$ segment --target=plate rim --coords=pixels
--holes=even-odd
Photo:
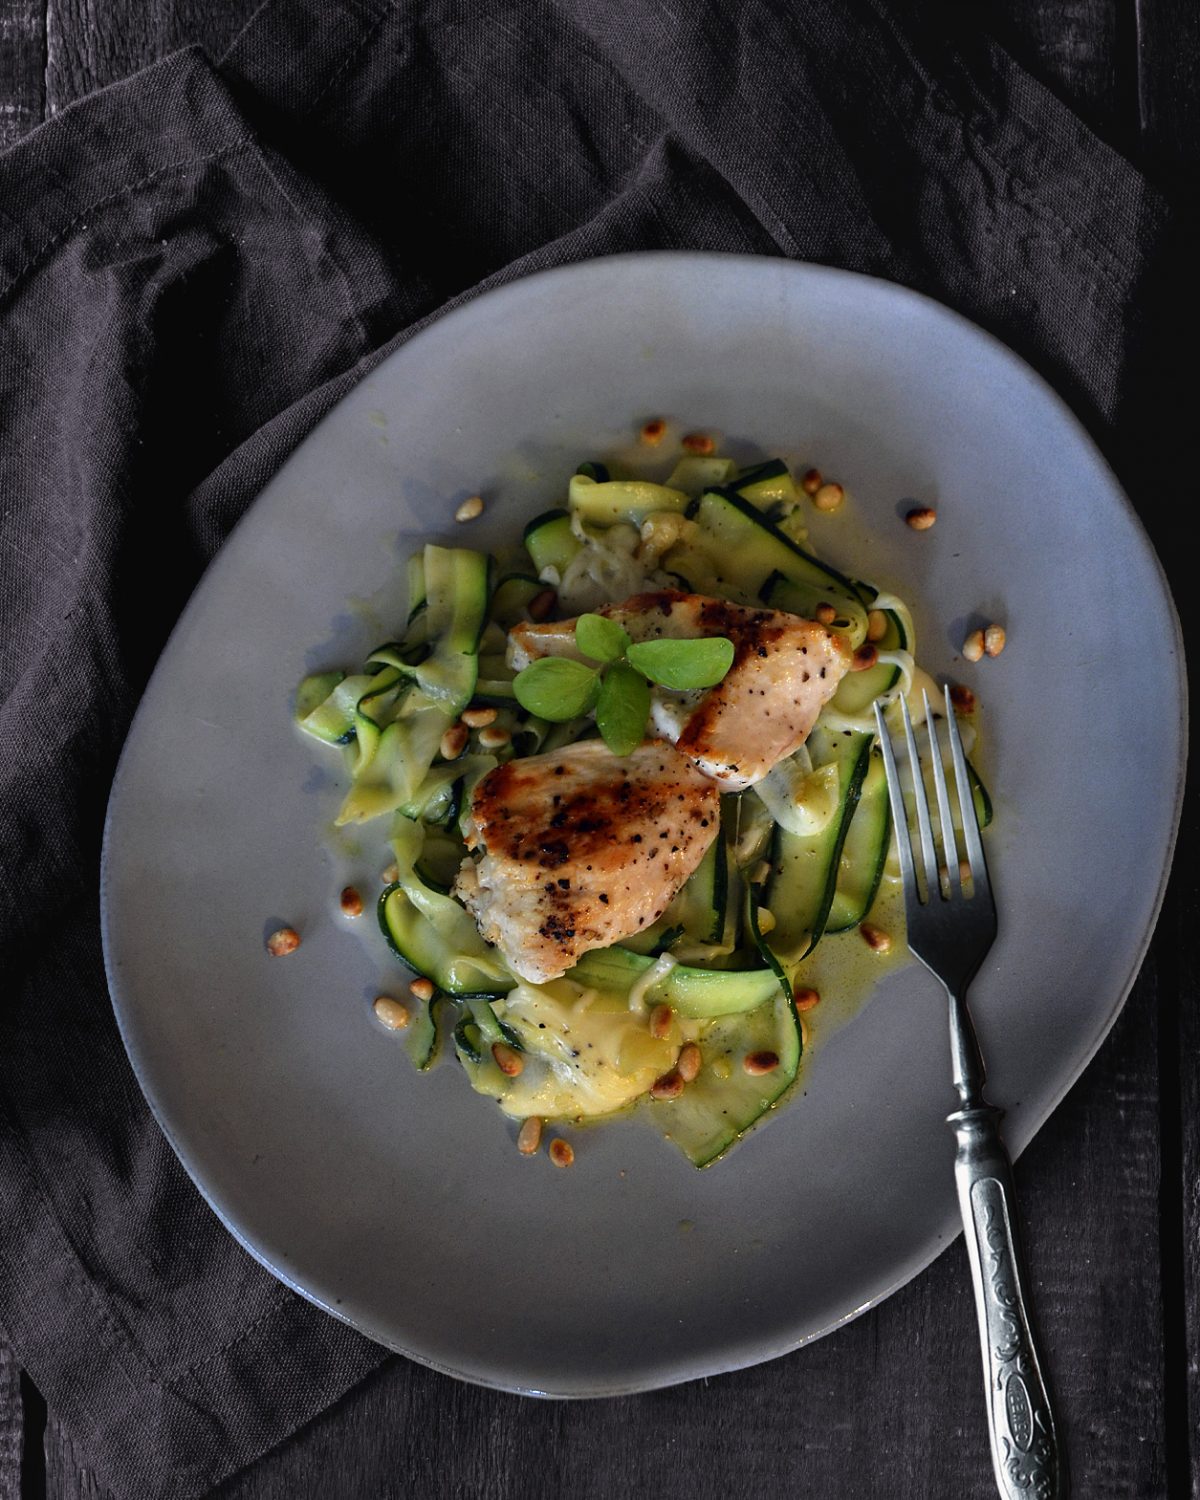
[[[1123,509],[1137,545],[1155,573],[1171,627],[1178,717],[1171,726],[1177,741],[1171,819],[1156,890],[1132,960],[1088,1045],[1018,1143],[1008,1142],[1014,1162],[1046,1124],[1096,1056],[1128,1001],[1156,932],[1174,864],[1181,823],[1189,747],[1188,690],[1185,645],[1179,615],[1166,571],[1144,523],[1096,440],[1074,410],[1048,380],[998,336],[936,298],[887,278],[787,257],[707,250],[635,250],[572,261],[508,279],[487,281],[387,344],[369,363],[354,370],[354,377],[322,416],[286,454],[251,499],[206,566],[170,631],[141,695],[124,740],[107,801],[101,848],[98,897],[104,971],[119,1035],[140,1090],[156,1122],[195,1188],[236,1242],[283,1285],[358,1334],[429,1369],[484,1388],[538,1398],[569,1400],[605,1399],[664,1389],[697,1378],[725,1375],[782,1357],[833,1333],[885,1301],[927,1269],[963,1232],[958,1221],[903,1262],[900,1272],[872,1297],[800,1338],[787,1338],[758,1352],[681,1373],[672,1368],[647,1370],[634,1379],[546,1389],[460,1368],[409,1347],[362,1317],[353,1318],[302,1283],[229,1216],[205,1178],[205,1170],[173,1129],[168,1109],[144,1072],[143,1062],[127,1029],[115,959],[109,876],[114,824],[119,815],[120,794],[143,713],[161,672],[169,670],[172,650],[233,539],[267,490],[298,453],[314,440],[364,382],[395,357],[450,322],[469,317],[478,302],[512,294],[527,295],[529,287],[574,277],[611,264],[740,265],[846,284],[870,283],[874,295],[894,298],[987,343],[994,355],[1027,383],[1090,452],[1106,477],[1106,487]]]

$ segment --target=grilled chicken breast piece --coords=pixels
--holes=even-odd
[[[830,699],[853,659],[845,640],[819,624],[781,611],[749,608],[711,597],[670,590],[641,594],[597,611],[620,623],[634,642],[663,638],[728,637],[736,647],[733,663],[724,680],[709,690],[678,694],[655,687],[652,694],[652,722],[657,733],[674,744],[704,774],[720,784],[722,791],[739,791],[754,784],[804,743],[825,703]],[[509,631],[509,659],[517,671],[541,656],[558,655],[582,659],[575,644],[573,620],[540,624],[518,624]]]
[[[514,974],[538,984],[566,973],[586,951],[616,943],[655,922],[699,864],[719,829],[719,794],[716,786],[669,744],[651,739],[626,757],[616,757],[600,740],[588,740],[555,752],[506,762],[484,777],[473,792],[467,846],[484,851],[481,859],[464,861],[453,891],[473,914],[485,939],[498,947]]]

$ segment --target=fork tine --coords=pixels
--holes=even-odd
[[[970,780],[948,686],[944,689],[949,737],[962,820],[963,835],[976,893],[990,897],[990,881],[980,833],[972,786]]]
[[[940,890],[939,886],[936,853],[933,842],[930,817],[921,764],[918,754],[915,737],[906,699],[901,694],[900,701],[907,746],[913,778],[913,789],[920,841],[926,879],[927,899],[931,900]]]
[[[926,725],[930,742],[931,764],[942,835],[943,853],[947,874],[947,885],[949,896],[954,897],[960,890],[959,859],[942,760],[941,744],[937,733],[932,709],[927,691],[923,690]]]
[[[878,736],[883,756],[890,803],[906,899],[919,900],[914,867],[909,826],[890,737],[885,724],[881,706],[877,700],[874,705]]]

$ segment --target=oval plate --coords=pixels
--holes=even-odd
[[[131,731],[112,793],[101,887],[106,958],[117,1019],[143,1091],[184,1165],[231,1232],[283,1281],[377,1340],[444,1371],[507,1389],[565,1396],[618,1394],[720,1372],[785,1353],[863,1311],[921,1270],[957,1232],[944,998],[917,965],[888,976],[867,1008],[805,1060],[801,1095],[721,1163],[700,1173],[637,1119],[573,1134],[578,1160],[570,1172],[516,1154],[512,1130],[450,1064],[420,1077],[371,1017],[370,998],[403,978],[336,913],[337,889],[349,873],[376,888],[381,854],[371,838],[330,847],[338,762],[290,726],[291,689],[308,669],[356,662],[403,617],[403,558],[432,536],[493,546],[560,497],[578,461],[621,452],[649,416],[717,433],[721,452],[816,462],[852,493],[841,513],[812,522],[819,552],[915,602],[921,662],[972,684],[983,699],[987,770],[998,809],[988,840],[1002,933],[973,989],[973,1007],[1011,1148],[1021,1150],[1075,1080],[1114,1021],[1146,948],[1169,866],[1182,782],[1185,712],[1181,638],[1161,571],[1132,509],[1080,425],[1045,384],[1003,346],[939,305],[884,282],[790,262],[701,254],[644,254],[573,265],[514,283],[460,307],[402,346],[327,417],[264,490],[204,577],[165,650]],[[1007,623],[1005,655],[969,668],[955,654],[976,616]],[[286,918],[305,933],[302,949],[284,962],[266,958],[263,935]],[[901,523],[908,497],[939,507],[938,526],[918,535]],[[476,490],[489,499],[484,520],[456,529],[453,508]]]

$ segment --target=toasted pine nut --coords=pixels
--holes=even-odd
[[[673,1013],[671,1007],[665,1004],[660,1004],[653,1009],[649,1019],[648,1026],[651,1036],[657,1039],[665,1039],[670,1033],[673,1021]]]
[[[661,442],[666,430],[666,422],[662,419],[652,419],[643,425],[640,435],[642,443],[652,446],[656,446]]]
[[[573,1149],[569,1143],[557,1137],[550,1144],[548,1151],[549,1157],[555,1167],[566,1168],[573,1165],[575,1158]]]
[[[743,1060],[743,1068],[746,1073],[752,1076],[762,1076],[775,1070],[779,1065],[779,1057],[774,1051],[763,1050],[748,1054]]]
[[[801,478],[801,489],[810,496],[814,496],[824,483],[823,477],[820,471],[814,467],[807,470]]]
[[[879,655],[878,649],[874,644],[864,643],[854,653],[849,670],[855,672],[862,671],[873,667],[877,664]]]
[[[340,897],[340,908],[343,915],[349,918],[356,918],[362,915],[363,909],[363,901],[359,892],[354,886],[347,886],[342,891]]]
[[[677,1060],[676,1071],[685,1084],[693,1082],[700,1072],[702,1061],[702,1055],[699,1046],[693,1042],[689,1042],[682,1047]]]
[[[976,705],[976,697],[972,690],[963,685],[955,684],[950,689],[950,701],[957,714],[964,715],[969,715],[975,711]]]
[[[463,523],[476,519],[483,513],[484,503],[480,495],[473,495],[462,502],[455,512],[455,522]]]
[[[393,861],[381,873],[381,881],[385,884],[393,884],[399,879],[399,870],[397,862]]]
[[[497,710],[493,707],[480,707],[466,709],[461,715],[461,722],[470,729],[480,729],[492,724],[497,719]]]
[[[760,907],[757,914],[757,919],[759,932],[764,935],[774,930],[777,924],[777,920],[771,910],[765,907]]]
[[[479,744],[482,749],[489,751],[499,749],[509,744],[512,738],[510,730],[497,726],[489,726],[482,729],[479,734]]]
[[[949,866],[944,864],[939,866],[938,873],[939,885],[947,899],[950,893]],[[969,860],[963,859],[958,862],[958,876],[960,885],[964,885],[973,878]]]
[[[814,506],[819,510],[825,512],[831,512],[840,507],[844,499],[844,488],[838,483],[822,483],[812,496]]]
[[[799,988],[794,991],[794,1001],[796,1012],[805,1012],[814,1008],[820,1003],[821,997],[817,990],[810,988]]]
[[[404,1004],[389,996],[381,995],[373,1001],[373,1010],[376,1018],[386,1029],[394,1031],[406,1028],[410,1023],[410,1012]]]
[[[890,950],[892,940],[889,934],[869,923],[863,922],[859,928],[860,934],[872,951],[879,953],[885,953]]]
[[[830,603],[820,603],[813,614],[818,623],[828,626],[837,618],[837,611]]]
[[[557,592],[552,586],[542,590],[532,598],[527,607],[527,611],[532,621],[538,622],[545,620],[557,605]]]
[[[651,1087],[649,1091],[651,1098],[657,1100],[671,1100],[677,1098],[684,1090],[684,1080],[678,1069],[674,1068],[656,1080]]]
[[[492,1044],[491,1050],[493,1057],[501,1071],[508,1076],[513,1077],[519,1076],[523,1072],[524,1062],[519,1053],[505,1043],[497,1042]]]
[[[446,730],[441,739],[439,748],[441,756],[448,761],[452,761],[458,758],[466,748],[469,733],[465,725],[455,724]]]
[[[409,988],[410,992],[416,999],[427,1002],[432,999],[435,992],[435,985],[427,978],[419,977],[410,982]]]
[[[527,1156],[536,1154],[539,1150],[543,1127],[543,1122],[541,1118],[536,1116],[529,1116],[523,1122],[517,1135],[517,1148],[520,1153]]]
[[[683,436],[682,443],[683,448],[690,453],[701,456],[710,456],[715,450],[715,442],[710,435],[702,433],[691,433]]]
[[[284,927],[274,932],[267,938],[266,945],[268,953],[272,956],[284,956],[293,952],[301,945],[301,939],[299,933],[291,927]]]
[[[810,1044],[811,1029],[804,1015],[798,1017],[799,1023],[802,1049],[807,1049]]]
[[[983,631],[978,629],[968,634],[962,648],[962,654],[965,659],[972,662],[978,662],[984,654],[984,636]]]
[[[647,517],[640,529],[641,542],[637,554],[640,559],[653,563],[675,545],[691,524],[681,515],[674,513],[659,513]]]
[[[917,507],[908,511],[905,518],[908,526],[913,530],[922,531],[929,529],[935,524],[937,517],[936,510],[931,507]]]
[[[989,657],[996,657],[1004,650],[1006,643],[1006,633],[1004,627],[996,624],[990,624],[984,632],[984,650]]]
[[[888,627],[887,615],[882,610],[871,610],[868,614],[867,641],[878,642],[886,635]]]

